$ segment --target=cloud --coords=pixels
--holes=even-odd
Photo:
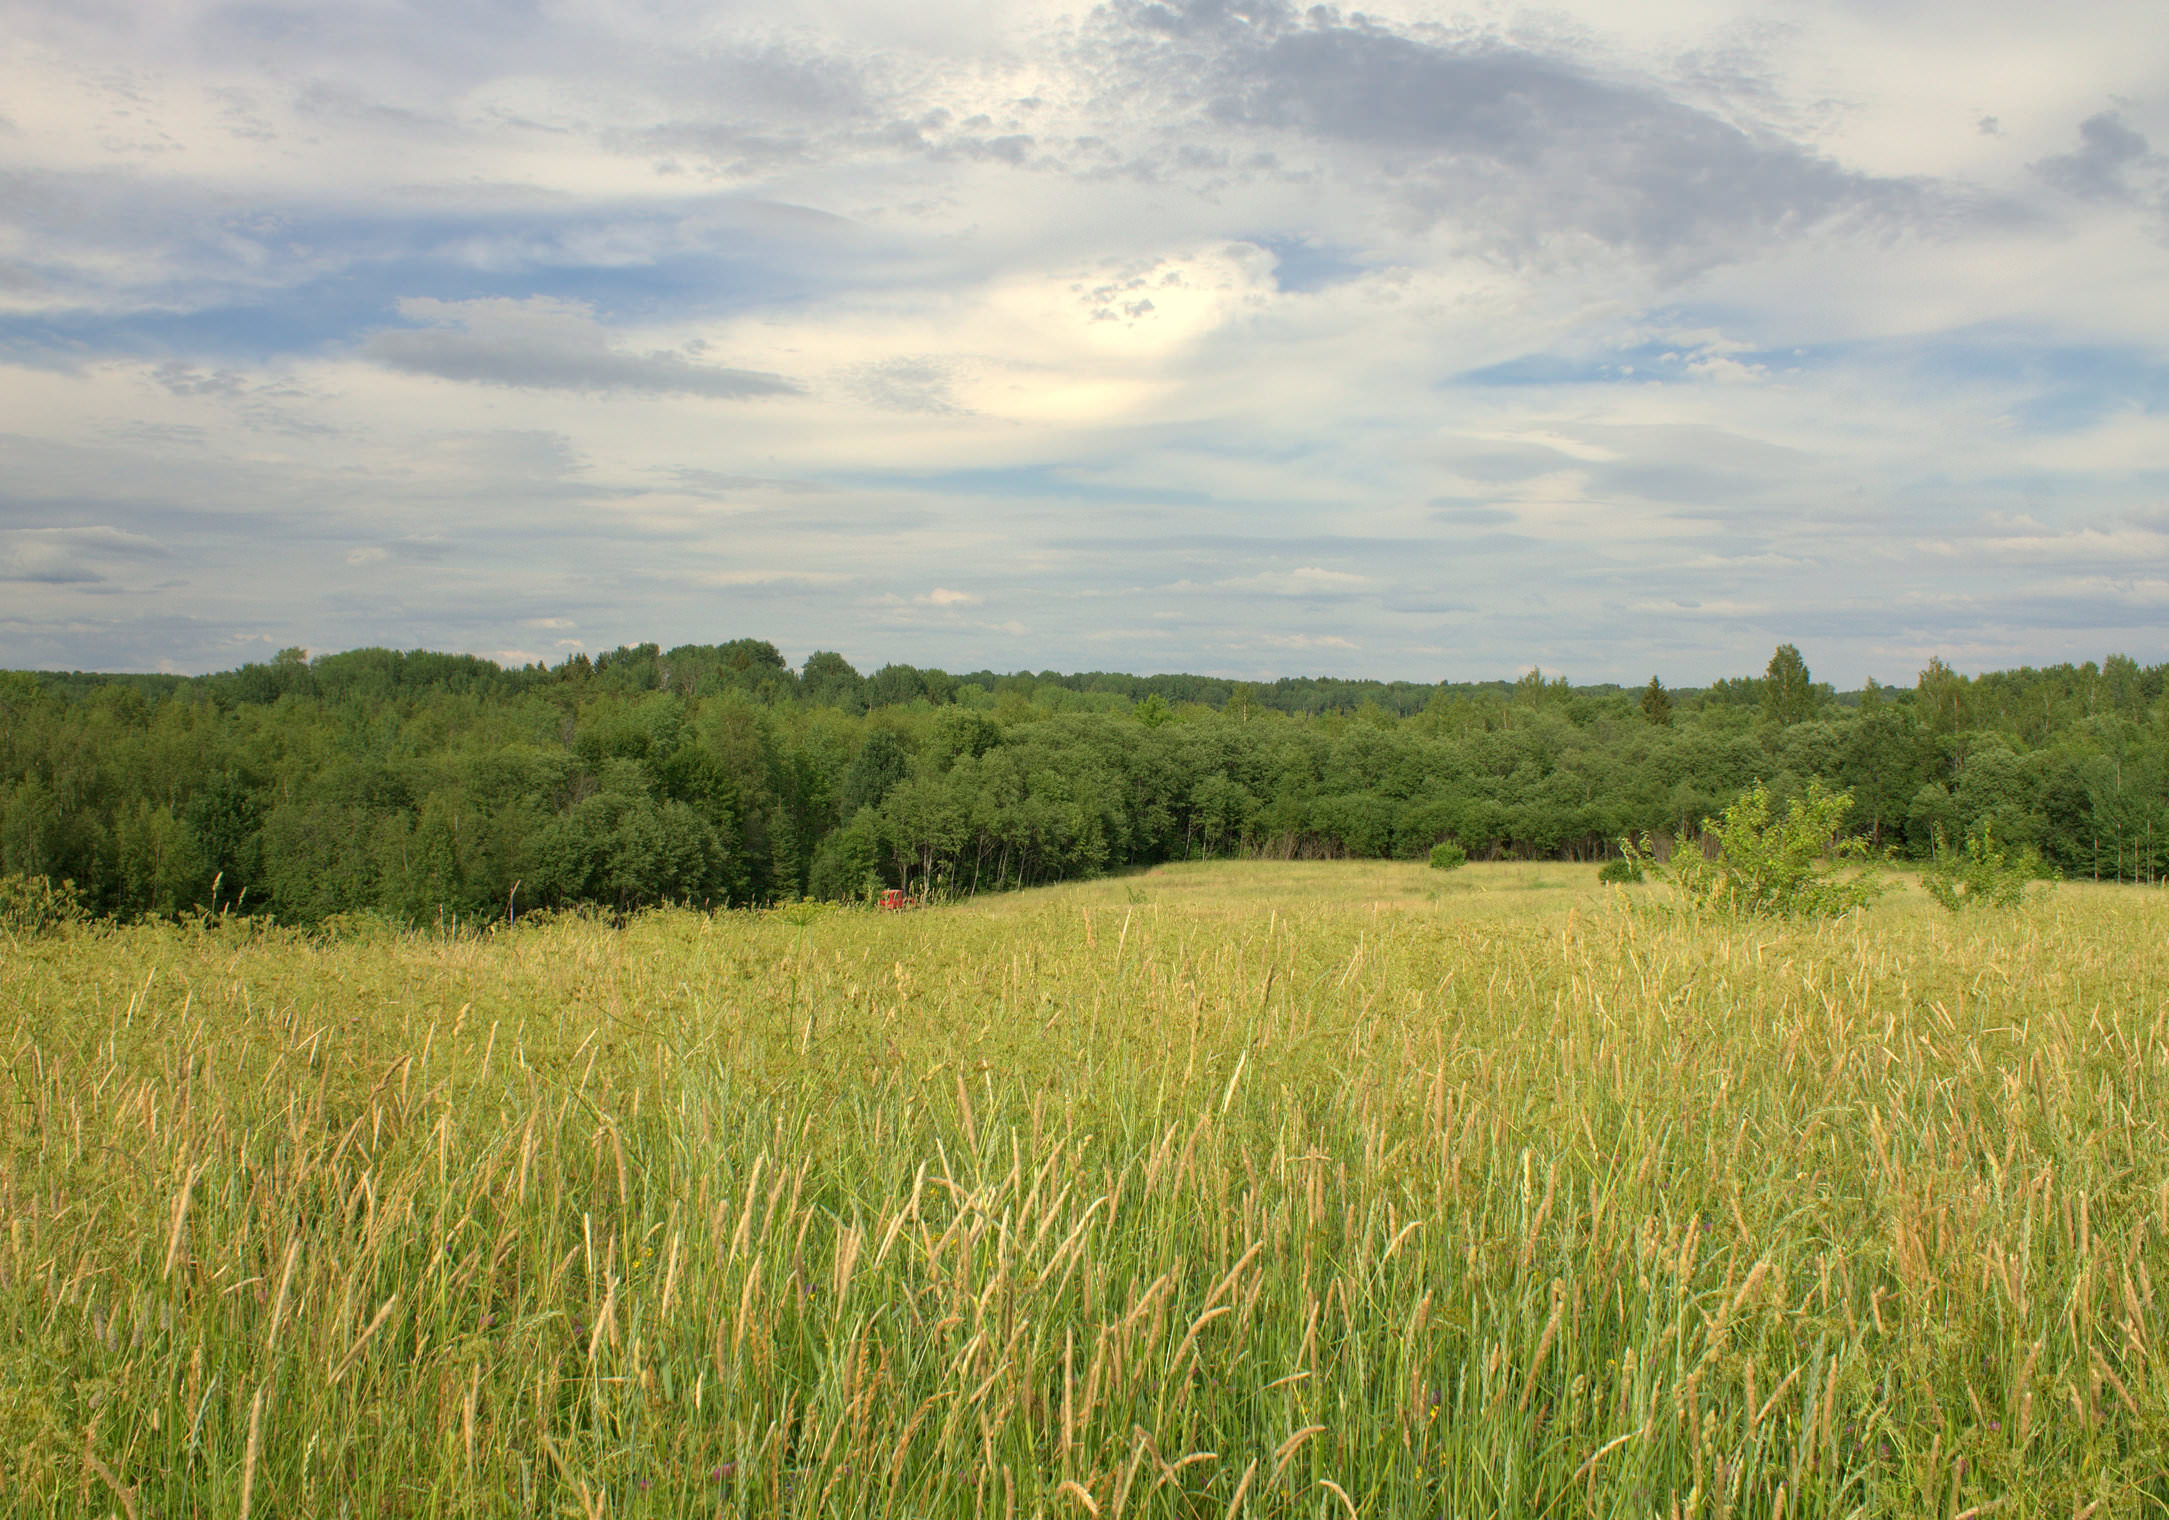
[[[698,586],[722,588],[790,587],[815,588],[842,586],[856,580],[856,576],[844,572],[785,567],[725,570],[670,577]]]
[[[953,398],[951,367],[941,359],[930,357],[901,357],[863,366],[850,375],[849,388],[869,404],[884,410],[929,415],[953,414],[963,410]]]
[[[1517,519],[1514,512],[1491,504],[1474,501],[1456,501],[1445,498],[1435,498],[1430,505],[1429,515],[1433,521],[1450,527],[1495,528],[1514,523]]]
[[[0,530],[0,581],[62,586],[90,587],[105,584],[120,567],[168,557],[167,546],[147,536],[103,524],[77,527],[49,527]]]
[[[450,556],[454,546],[434,536],[405,538],[393,541],[359,546],[348,551],[343,557],[348,566],[360,568],[385,564],[416,565],[440,563]]]
[[[1344,176],[1361,176],[1429,220],[1489,224],[1492,236],[1527,254],[1569,227],[1602,244],[1698,262],[1839,218],[1903,224],[1930,215],[1934,198],[1928,184],[1853,171],[1773,132],[1752,130],[1668,95],[1651,80],[1609,74],[1569,56],[1481,33],[1408,29],[1319,7],[1302,16],[1272,4],[1236,10],[1208,0],[1178,5],[1130,1],[1107,11],[1108,49],[1139,95],[1171,96],[1230,138],[1322,148]]]
[[[1360,647],[1355,641],[1340,635],[1289,633],[1257,633],[1232,639],[1225,647],[1236,649],[1262,648],[1276,650],[1309,650],[1324,649],[1353,652]]]
[[[2140,193],[2129,180],[2130,171],[2159,165],[2161,159],[2150,150],[2149,140],[2131,127],[2119,112],[2099,113],[2080,123],[2081,147],[2076,151],[2039,160],[2033,167],[2040,177],[2056,188],[2087,200],[2130,201]]]
[[[1678,683],[1756,669],[1786,640],[1840,681],[1918,648],[2098,659],[2106,632],[2158,654],[2169,370],[2158,219],[2169,46],[2143,0],[1962,18],[1954,3],[1791,9],[1781,26],[1743,0],[1649,9],[1578,0],[1448,22],[1435,0],[1376,15],[1260,0],[918,6],[827,0],[784,19],[739,7],[343,7],[187,0],[136,16],[34,0],[0,60],[9,164],[0,181],[0,663],[221,666],[239,649],[390,643],[502,651],[755,633],[789,649],[843,648],[860,666],[1125,663],[1270,675],[1295,665],[1423,679],[1544,667]],[[162,547],[46,536],[93,523]]]
[[[1314,566],[1306,566],[1287,571],[1267,571],[1247,576],[1228,578],[1215,583],[1217,588],[1287,597],[1328,598],[1350,595],[1371,584],[1370,577],[1357,573],[1332,570]]]
[[[583,304],[536,296],[525,300],[489,299],[455,302],[421,298],[401,302],[401,315],[429,326],[378,331],[362,342],[364,357],[393,370],[461,382],[599,393],[639,393],[732,399],[800,393],[797,385],[778,375],[699,364],[676,352],[631,353],[614,346],[611,334]]]
[[[230,368],[207,372],[176,360],[170,360],[159,365],[152,371],[151,378],[170,394],[179,397],[200,397],[237,398],[247,393],[250,388],[248,377]]]
[[[683,491],[722,499],[761,493],[792,495],[818,494],[827,489],[816,481],[745,474],[699,467],[677,467],[670,471],[670,477]]]

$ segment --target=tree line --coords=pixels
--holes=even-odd
[[[772,643],[746,640],[663,650],[652,643],[518,669],[463,655],[368,649],[310,658],[301,650],[205,677],[0,672],[0,873],[68,882],[91,911],[117,916],[261,912],[304,925],[355,912],[448,923],[588,904],[622,912],[666,901],[738,906],[810,896],[849,900],[883,887],[962,893],[1025,886],[1173,860],[1234,856],[1423,858],[1449,840],[1475,858],[1604,859],[1627,836],[1682,837],[1760,782],[1781,803],[1817,782],[1853,797],[1847,828],[1874,849],[1921,857],[1937,838],[1989,834],[2076,877],[2152,884],[2169,868],[2169,667],[2126,659],[1964,676],[1933,660],[1911,686],[1833,692],[1787,644],[1762,673],[1695,688],[1578,686],[1536,670],[1513,682],[1438,684],[938,670],[891,663],[865,676],[832,651],[792,668]]]

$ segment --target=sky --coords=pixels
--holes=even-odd
[[[1910,682],[1933,655],[1964,671],[2169,652],[2169,37],[2156,0],[1792,0],[1331,8],[1215,0],[1124,0],[1089,8],[991,0],[818,0],[788,8],[664,0],[0,1],[0,667],[207,671],[302,648],[424,647],[546,663],[627,643],[769,638],[794,662],[829,648],[858,664],[1475,681],[1538,668],[1580,682],[1691,684],[1759,672],[1779,642],[1798,645],[1818,680]]]

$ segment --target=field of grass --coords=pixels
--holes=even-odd
[[[814,910],[533,923],[490,936],[309,938],[234,924],[87,930],[0,948],[0,1512],[12,1515],[1453,1516],[2161,1515],[2169,1512],[2169,896],[2068,885],[2020,912],[1949,917],[1914,891],[1823,926],[1678,924],[1596,886],[1593,866],[1195,865],[908,914]]]

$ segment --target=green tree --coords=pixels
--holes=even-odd
[[[230,768],[205,778],[186,808],[185,820],[216,883],[210,907],[235,906],[256,879],[258,862],[258,795]]]
[[[868,708],[905,704],[930,696],[930,690],[927,674],[908,664],[892,663],[881,668],[868,678],[863,689],[863,700]]]
[[[1965,724],[1969,682],[1937,657],[1931,657],[1929,664],[1918,676],[1916,707],[1922,725],[1930,734],[1953,735],[1961,733]]]
[[[1767,667],[1763,683],[1763,709],[1765,717],[1782,727],[1801,722],[1813,714],[1815,703],[1815,694],[1808,669],[1797,647],[1789,643],[1778,646]]]
[[[807,658],[799,677],[800,690],[805,700],[818,704],[834,706],[853,713],[864,711],[866,681],[841,654],[830,651],[817,651]]]
[[[1868,874],[1842,875],[1835,862],[1865,853],[1864,841],[1839,836],[1852,799],[1845,793],[1828,791],[1815,779],[1804,797],[1793,799],[1782,816],[1774,816],[1769,790],[1759,782],[1715,819],[1704,820],[1703,833],[1715,846],[1714,855],[1691,849],[1676,852],[1669,863],[1658,864],[1647,837],[1639,845],[1624,843],[1628,858],[1675,887],[1689,912],[1714,916],[1831,917],[1865,905],[1881,894],[1885,884]]]
[[[1956,846],[1939,829],[1935,837],[1933,858],[1921,877],[1922,886],[1945,908],[1955,913],[1974,907],[2008,908],[2022,905],[2029,883],[2045,873],[2038,853],[2025,846],[2013,857],[1995,845],[1992,826],[1985,821]]]
[[[120,907],[124,910],[162,916],[175,914],[201,900],[209,886],[209,873],[194,834],[165,806],[140,797],[117,819],[115,832],[119,858]]]
[[[838,803],[845,817],[853,816],[862,808],[878,808],[893,787],[909,773],[910,755],[894,728],[874,725],[867,733],[857,753],[845,771],[839,788]]]
[[[1959,814],[1956,803],[1942,783],[1932,781],[1921,784],[1908,804],[1905,820],[1905,831],[1909,852],[1923,858],[1932,856],[1937,839],[1958,832]]]
[[[1640,707],[1646,721],[1652,726],[1667,728],[1672,726],[1673,719],[1671,698],[1658,676],[1653,675],[1641,695]]]

